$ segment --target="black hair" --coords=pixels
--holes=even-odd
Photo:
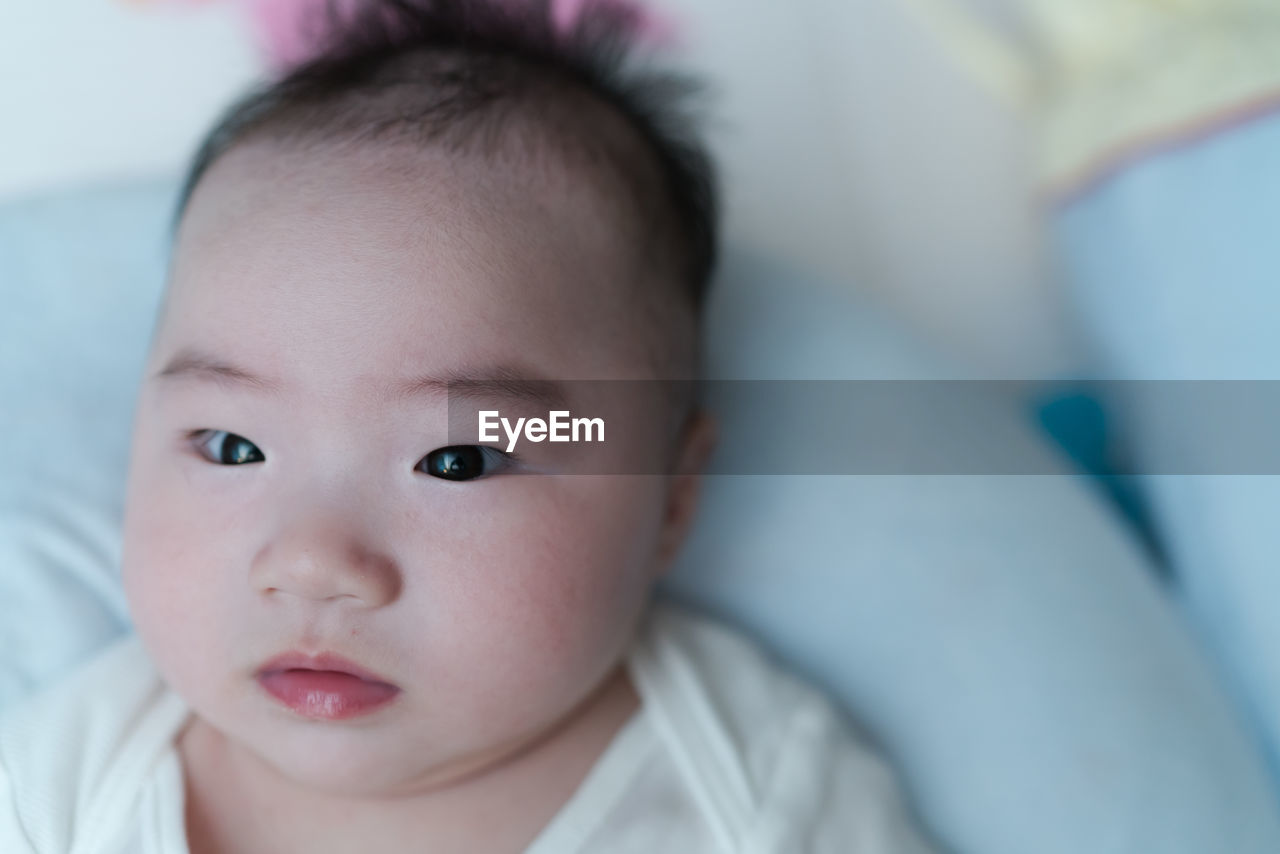
[[[316,54],[246,95],[227,111],[200,144],[182,187],[175,215],[176,228],[198,183],[215,161],[238,144],[257,137],[288,141],[328,138],[359,141],[393,137],[446,146],[473,147],[506,138],[512,116],[527,122],[554,123],[544,107],[586,95],[620,117],[651,163],[646,173],[634,157],[611,152],[608,162],[632,173],[622,176],[643,203],[644,226],[656,230],[665,257],[670,257],[696,315],[700,314],[717,257],[717,182],[710,156],[696,136],[690,106],[705,87],[686,74],[631,67],[640,18],[636,8],[614,0],[591,1],[568,27],[557,26],[549,0],[368,0],[351,12],[342,12],[329,0],[311,22],[321,43]],[[546,129],[569,140],[591,127]],[[657,181],[636,177],[656,173]]]

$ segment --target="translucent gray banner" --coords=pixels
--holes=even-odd
[[[718,440],[708,473],[726,475],[1040,475],[1077,473],[1067,458],[1036,424],[1031,399],[1044,399],[1050,388],[1018,381],[704,381],[696,383],[637,380],[470,380],[449,388],[449,442],[454,445],[487,445],[519,460],[512,473],[577,474],[669,474],[681,449],[690,401],[697,401],[717,422]],[[1125,474],[1280,474],[1280,381],[1104,381],[1087,386],[1129,434],[1144,437],[1125,448]]]

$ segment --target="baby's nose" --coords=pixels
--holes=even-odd
[[[374,545],[370,532],[351,517],[332,513],[324,514],[312,512],[286,519],[253,559],[249,578],[255,590],[269,596],[289,595],[318,602],[351,599],[351,604],[369,608],[381,607],[395,600],[401,588],[401,576],[395,561]]]

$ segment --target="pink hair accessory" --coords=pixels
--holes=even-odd
[[[259,44],[272,66],[279,70],[286,69],[307,59],[315,49],[322,33],[310,32],[303,23],[309,11],[323,5],[327,0],[229,0],[243,9],[254,28]],[[607,6],[636,16],[637,30],[643,41],[653,45],[669,46],[676,41],[676,28],[668,18],[656,13],[639,0],[551,0],[552,21],[561,32],[569,31],[588,7],[593,4]],[[130,5],[206,5],[220,0],[122,0]],[[334,0],[339,12],[343,14],[358,7],[361,0]]]

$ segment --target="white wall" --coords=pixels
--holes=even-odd
[[[697,64],[716,77],[721,91],[714,134],[726,170],[730,235],[779,250],[878,294],[941,340],[1004,376],[1037,376],[1067,367],[1075,355],[1048,275],[1026,179],[1027,133],[1016,118],[962,74],[930,36],[892,0],[658,0],[686,29]],[[256,73],[257,60],[231,4],[215,2],[173,7],[134,0],[0,0],[0,197],[123,177],[177,172],[214,113]]]
[[[814,263],[872,291],[913,318],[935,338],[982,362],[996,376],[1037,377],[1070,368],[1077,355],[1057,290],[1052,287],[1041,228],[1030,185],[1031,136],[1022,119],[965,75],[929,32],[895,0],[666,0],[664,5],[687,22],[703,63],[724,82],[726,123],[718,135],[729,176],[732,230]]]
[[[0,198],[93,181],[176,172],[212,116],[256,72],[256,58],[235,10],[222,2],[176,7],[112,0],[0,0],[0,163]]]

